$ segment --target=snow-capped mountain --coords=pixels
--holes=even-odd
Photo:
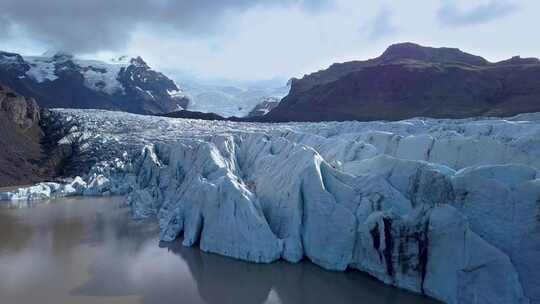
[[[130,59],[124,57],[108,62],[78,59],[72,55],[62,52],[46,53],[41,56],[30,56],[24,57],[18,54],[5,52],[0,52],[0,82],[26,96],[36,98],[42,107],[87,108],[118,110],[148,114],[171,112],[188,106],[189,100],[175,82],[163,74],[150,68],[142,58],[138,57]]]

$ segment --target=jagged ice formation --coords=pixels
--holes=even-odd
[[[55,110],[61,123],[72,128],[62,142],[76,144],[74,159],[82,169],[81,176],[66,184],[45,183],[1,195],[0,199],[8,200],[70,195],[104,195],[123,194],[137,217],[155,216],[159,222],[162,240],[171,241],[181,236],[185,246],[197,245],[203,250],[249,261],[267,263],[281,258],[294,263],[305,257],[324,268],[340,271],[353,268],[366,272],[386,283],[430,296],[449,303],[540,303],[540,198],[540,114],[526,114],[504,120],[492,118],[457,120],[414,119],[397,122],[371,122],[260,124],[173,119],[94,110]]]

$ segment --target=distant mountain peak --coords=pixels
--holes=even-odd
[[[21,66],[25,64],[25,62],[22,56],[18,54],[8,52],[0,51],[0,66],[9,66],[16,67]]]
[[[148,64],[141,58],[143,57],[138,56],[136,57],[131,59],[130,62],[130,63],[136,67],[147,68],[149,68]]]
[[[52,57],[58,53],[65,53],[65,52],[60,51],[56,49],[48,49],[48,50],[42,53],[41,56],[44,57]]]
[[[532,64],[539,64],[540,62],[540,60],[537,58],[523,58],[520,56],[513,56],[512,58],[498,62],[497,63],[497,64],[502,65],[507,65]]]
[[[379,58],[385,61],[392,61],[408,59],[430,62],[441,63],[459,63],[475,65],[485,65],[489,63],[487,60],[481,57],[464,52],[457,48],[451,48],[443,47],[439,48],[422,46],[418,44],[409,42],[390,45]]]
[[[127,64],[131,61],[128,55],[120,55],[122,56],[115,57],[110,59],[109,61],[114,64]]]
[[[54,50],[50,49],[52,50],[48,50],[41,55],[42,57],[46,57],[51,58],[56,61],[65,61],[74,59],[75,56],[73,54],[66,51],[58,50]]]

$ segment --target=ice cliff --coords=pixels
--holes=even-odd
[[[76,146],[74,159],[83,170],[81,177],[63,185],[46,183],[0,195],[0,199],[8,200],[70,195],[103,195],[124,194],[136,217],[156,217],[160,225],[162,241],[171,241],[181,236],[185,246],[197,245],[203,250],[249,261],[267,263],[281,258],[294,263],[306,258],[325,268],[340,271],[351,268],[366,272],[386,283],[430,296],[448,303],[540,303],[540,114],[522,115],[507,119],[477,119],[455,120],[415,119],[397,122],[373,122],[258,124],[174,119],[94,110],[56,110],[58,120],[71,130],[62,141]]]

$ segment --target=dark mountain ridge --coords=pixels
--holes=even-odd
[[[438,118],[462,118],[476,116],[509,116],[521,113],[540,111],[540,59],[514,57],[508,60],[492,63],[481,57],[469,54],[454,48],[436,48],[426,47],[411,43],[403,43],[390,46],[380,57],[364,61],[355,61],[331,65],[328,69],[305,76],[301,79],[293,79],[290,92],[277,107],[264,117],[264,121],[314,121],[345,120],[396,120],[422,116]]]

